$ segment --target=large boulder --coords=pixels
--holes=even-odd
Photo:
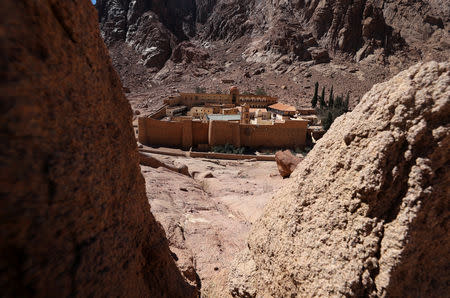
[[[330,59],[328,51],[326,49],[315,47],[311,48],[309,48],[308,51],[310,51],[312,59],[314,60],[315,64],[327,63],[330,62]]]
[[[3,0],[0,11],[0,94],[1,108],[0,176],[2,197],[0,205],[1,230],[0,253],[0,284],[3,297],[180,297],[196,295],[196,290],[185,281],[171,256],[164,232],[151,213],[139,164],[139,157],[132,127],[132,110],[122,91],[122,85],[113,67],[99,32],[96,12],[89,0],[65,1]]]
[[[300,162],[301,160],[300,158],[292,154],[290,150],[286,150],[284,151],[277,151],[275,155],[275,158],[280,175],[284,178],[286,178],[290,176]]]
[[[450,293],[448,267],[450,256],[450,212],[450,172],[448,168],[450,158],[450,63],[430,63],[417,65],[399,74],[386,83],[376,85],[362,99],[360,103],[352,112],[338,118],[325,135],[292,174],[289,185],[282,189],[268,204],[263,215],[253,227],[248,240],[248,249],[238,257],[230,276],[230,289],[233,295],[243,297],[337,296],[440,297]]]

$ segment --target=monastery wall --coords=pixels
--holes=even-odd
[[[196,121],[192,121],[192,128],[193,126],[192,133],[192,141],[194,146],[196,146],[200,144],[208,144],[208,137],[209,123],[205,122]]]
[[[171,97],[167,99],[164,100],[164,102],[166,105],[173,106],[180,105],[181,101],[181,97],[179,96],[175,97]]]
[[[220,94],[198,93],[180,93],[180,95],[176,97],[172,97],[165,100],[164,99],[164,103],[170,106],[184,105],[190,108],[196,106],[207,105],[222,104],[234,106],[235,105],[241,105],[245,103],[249,104],[250,108],[265,108],[270,105],[275,103],[279,100],[274,97],[263,95],[241,94],[234,94],[237,102],[233,102],[233,94]]]
[[[213,104],[230,104],[232,103],[232,99],[231,95],[223,94],[218,94],[196,93],[181,93],[179,97],[178,103],[181,104],[185,105],[189,108],[193,107],[194,106],[208,104],[206,103]]]
[[[284,123],[276,123],[272,125],[261,125],[241,124],[236,122],[220,121],[211,121],[208,123],[189,120],[185,120],[178,122],[159,121],[151,118],[139,118],[139,142],[146,145],[176,147],[187,150],[192,147],[195,147],[201,144],[209,144],[210,147],[220,145],[231,144],[236,147],[242,147],[257,148],[261,147],[270,148],[289,148],[304,147],[306,139],[307,127],[307,121],[288,121]]]
[[[156,119],[161,119],[165,117],[167,112],[167,105],[164,105],[164,106],[155,112],[148,116],[151,118]]]
[[[178,122],[160,121],[155,119],[149,118],[139,118],[138,123],[138,141],[143,144],[153,146],[182,147],[183,143],[183,137],[182,139],[183,129],[183,122]]]
[[[220,145],[231,144],[236,147],[240,147],[240,142],[239,123],[235,122],[221,121],[210,121],[209,126],[208,136],[209,146],[216,146]]]
[[[241,146],[255,148],[261,147],[272,148],[294,148],[298,147],[303,148],[305,144],[307,128],[307,121],[288,121],[284,123],[276,123],[272,125],[262,125],[240,124],[240,140]]]

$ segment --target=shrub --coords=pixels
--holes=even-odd
[[[228,144],[216,146],[215,145],[212,149],[212,151],[218,153],[237,154],[245,154],[243,153],[247,150],[246,149],[245,147],[234,147],[233,145],[226,143]]]
[[[257,87],[255,91],[255,95],[267,95],[267,94],[263,87]]]
[[[195,86],[195,93],[206,93],[206,88],[197,86],[196,88]]]

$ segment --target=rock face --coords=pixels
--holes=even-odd
[[[450,49],[448,42],[449,7],[445,0],[425,0],[411,1],[389,0],[380,1],[370,0],[349,1],[345,0],[278,1],[266,0],[168,0],[98,0],[96,6],[98,10],[102,34],[111,52],[113,63],[128,86],[134,81],[144,89],[151,84],[152,78],[157,82],[166,74],[158,74],[168,62],[178,43],[185,41],[196,42],[210,52],[214,52],[222,42],[231,48],[242,39],[246,40],[240,54],[246,63],[262,63],[280,70],[279,64],[289,65],[313,60],[316,64],[329,62],[337,57],[337,62],[343,57],[356,63],[366,59],[381,65],[408,65],[420,60],[433,60],[445,61]],[[171,72],[180,72],[170,65]],[[237,57],[233,57],[235,62],[240,61]],[[189,68],[186,73],[193,72]]]
[[[121,1],[117,0],[97,0],[96,7],[98,11],[101,30],[107,43],[128,39],[129,31],[139,23],[142,16],[151,10],[159,18],[164,27],[171,31],[178,39],[183,40],[195,34],[195,28],[197,8],[196,2],[192,0],[125,0]],[[205,8],[209,7],[207,3],[203,3],[201,10],[204,15]],[[145,36],[140,36],[140,38],[148,38]]]
[[[286,150],[284,151],[280,151],[276,152],[275,157],[277,165],[280,175],[284,178],[286,178],[290,176],[297,166],[300,163],[301,159],[293,155],[290,151],[291,150]]]
[[[139,297],[162,296],[194,296],[197,292],[183,278],[171,257],[164,232],[151,213],[145,193],[144,181],[139,168],[139,159],[131,123],[132,113],[99,32],[95,9],[88,0],[72,1],[24,1],[4,0],[0,12],[1,71],[0,90],[2,107],[1,124],[0,167],[2,198],[0,205],[1,229],[0,251],[2,255],[0,281],[3,297],[47,297],[130,296]]]
[[[299,60],[310,60],[312,53],[306,49],[320,45],[323,51],[337,51],[354,54],[361,48],[370,46],[370,50],[364,52],[366,56],[372,53],[377,48],[384,48],[387,54],[402,45],[402,40],[385,21],[382,3],[378,1],[350,1],[315,0],[311,1],[245,1],[237,7],[246,6],[247,15],[237,12],[225,19],[230,20],[235,16],[240,15],[239,22],[234,22],[235,26],[227,27],[227,36],[240,37],[248,33],[261,37],[262,44],[252,49],[257,55],[268,50],[281,55],[289,55]],[[207,36],[212,39],[223,39],[225,35],[214,26],[216,14],[220,15],[224,9],[217,8],[212,14],[206,29]],[[330,59],[324,59],[326,63]]]
[[[363,98],[354,111],[338,118],[330,129],[293,173],[291,185],[277,194],[266,207],[264,214],[253,227],[248,242],[248,249],[238,257],[229,282],[232,294],[239,297],[262,296],[376,296],[396,297],[401,295],[436,297],[445,296],[449,291],[448,261],[450,257],[449,209],[450,175],[448,168],[450,160],[450,63],[430,63],[417,65],[399,74],[386,83],[376,85]]]
[[[136,54],[142,57],[141,62],[147,67],[161,69],[170,57],[173,49],[178,41],[187,39],[195,35],[195,30],[197,7],[194,0],[187,1],[173,0],[166,1],[136,0],[131,1],[129,0],[122,1],[112,0],[98,0],[96,6],[98,10],[101,31],[107,45],[111,47],[116,43],[121,43],[125,42],[132,47]],[[204,19],[207,14],[205,11],[213,3],[203,3],[199,11]]]
[[[159,20],[158,16],[150,11],[145,13],[128,29],[127,36],[127,42],[136,52],[140,54],[143,65],[147,67],[153,67],[160,69],[164,66],[165,62],[171,57],[172,50],[176,43],[176,37],[167,29],[164,26]]]

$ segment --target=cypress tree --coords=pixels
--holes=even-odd
[[[314,109],[317,105],[318,99],[318,91],[319,83],[317,82],[316,81],[315,86],[314,95],[311,101],[312,106]]]
[[[329,98],[328,102],[328,106],[329,108],[333,108],[334,104],[334,98],[333,89],[333,85],[330,90]]]
[[[328,114],[324,124],[323,125],[324,129],[327,131],[331,126],[333,122],[333,117],[331,111],[328,111]]]
[[[320,107],[321,109],[325,107],[327,107],[325,100],[325,87],[323,87],[322,92],[320,99]]]
[[[349,108],[349,94],[348,92],[345,100],[344,102],[343,105],[344,112],[348,112]]]
[[[334,106],[339,109],[342,107],[343,103],[343,95],[338,95],[340,96],[337,96],[335,101]]]

